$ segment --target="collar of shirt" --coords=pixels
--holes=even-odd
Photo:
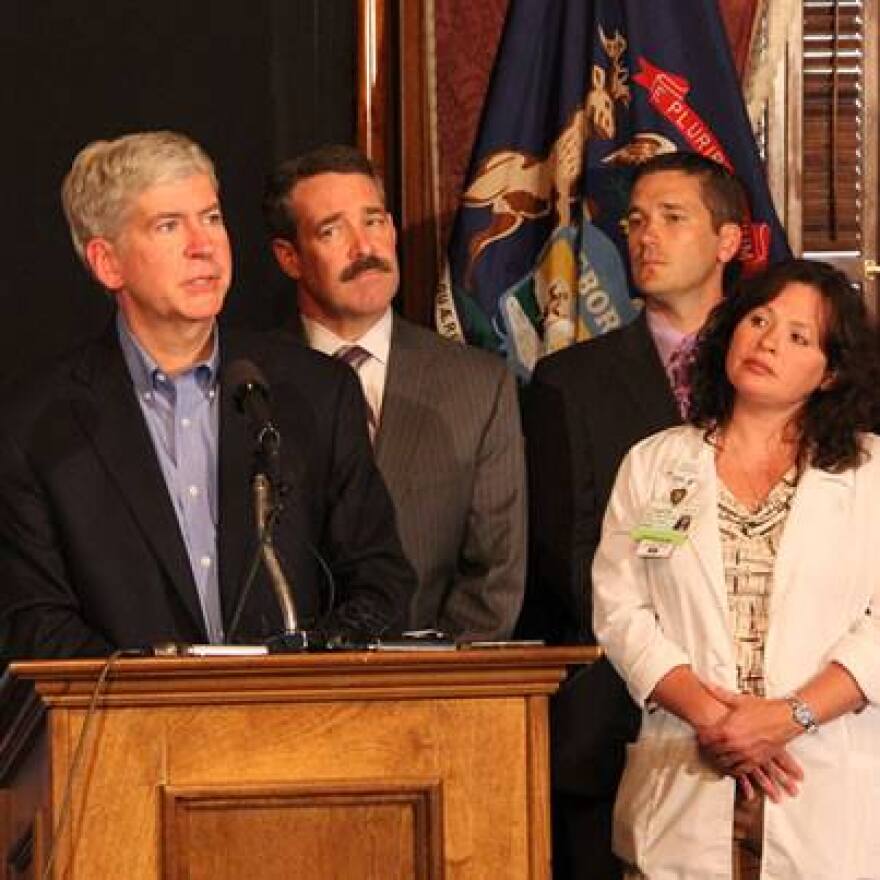
[[[138,398],[142,401],[147,394],[159,393],[166,397],[174,394],[174,388],[155,360],[143,347],[131,331],[121,310],[117,309],[116,320],[118,339]],[[219,343],[218,334],[215,327],[211,352],[206,359],[194,365],[192,369],[197,384],[206,397],[212,397],[216,392],[219,363]]]
[[[658,312],[646,308],[646,315],[648,327],[662,361],[664,367],[669,373],[670,361],[673,353],[686,340],[693,340],[697,333],[685,334],[673,326]]]
[[[359,338],[351,340],[342,338],[322,324],[309,318],[303,316],[302,321],[308,343],[312,348],[332,356],[341,348],[348,345],[359,345],[384,367],[387,366],[390,349],[392,325],[392,313],[390,306],[378,321],[373,324],[368,331]]]
[[[332,356],[342,347],[350,345],[358,345],[368,352],[371,356],[358,371],[359,376],[364,394],[377,419],[381,418],[381,410],[390,351],[393,317],[390,306],[378,321],[373,324],[367,332],[357,339],[343,339],[323,325],[306,317],[301,318],[308,342],[311,347],[325,354]]]

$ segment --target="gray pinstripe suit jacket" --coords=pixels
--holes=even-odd
[[[411,628],[436,627],[456,636],[494,638],[510,636],[519,613],[524,586],[525,546],[525,501],[523,447],[515,381],[503,362],[493,355],[444,339],[395,315],[379,431],[376,438],[376,460],[395,504],[399,534],[406,554],[418,573],[419,585],[411,604],[410,623]]]

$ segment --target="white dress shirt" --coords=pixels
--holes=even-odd
[[[357,339],[345,339],[339,336],[322,324],[304,316],[302,321],[308,343],[313,348],[333,357],[339,349],[355,345],[359,346],[370,354],[357,371],[366,400],[376,417],[377,421],[381,419],[381,409],[386,378],[391,339],[392,323],[392,311],[390,306],[379,320],[375,322],[367,332]]]

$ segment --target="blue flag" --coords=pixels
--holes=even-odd
[[[746,225],[740,259],[746,272],[757,271],[790,252],[774,212],[716,0],[511,0],[470,168],[451,239],[448,272],[437,299],[437,320],[440,331],[504,353],[519,375],[528,378],[538,356],[620,326],[636,315],[629,294],[623,226],[634,167],[657,153],[688,149],[714,159],[737,173],[749,192],[753,214]]]

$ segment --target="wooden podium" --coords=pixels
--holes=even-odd
[[[547,701],[571,666],[594,660],[593,648],[508,648],[428,653],[346,653],[210,659],[124,659],[114,662],[101,693],[71,789],[70,803],[58,839],[52,877],[67,880],[436,880],[550,880]],[[65,788],[102,661],[14,663],[0,687],[0,817],[5,873],[10,880],[41,877],[51,834],[62,816]]]

